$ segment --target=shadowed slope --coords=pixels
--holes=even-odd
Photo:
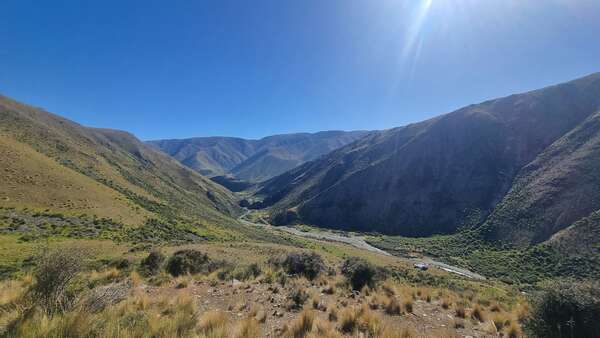
[[[572,82],[469,106],[451,113],[423,122],[374,134],[266,182],[257,194],[265,197],[265,205],[270,206],[277,214],[274,220],[284,223],[299,218],[303,221],[321,226],[415,236],[454,232],[460,225],[480,223],[506,195],[519,171],[557,140],[594,114],[600,105],[600,74],[595,74]]]

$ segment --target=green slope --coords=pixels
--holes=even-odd
[[[75,214],[83,213],[139,225],[151,218],[172,222],[178,221],[195,222],[202,224],[233,224],[232,217],[239,213],[235,197],[225,189],[185,167],[166,155],[153,149],[126,132],[111,130],[87,128],[68,120],[36,108],[25,105],[5,97],[0,97],[0,148],[2,159],[0,171],[4,177],[2,181],[1,206],[64,212]]]

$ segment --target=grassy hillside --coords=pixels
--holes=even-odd
[[[232,223],[231,217],[239,213],[235,198],[227,190],[181,165],[176,161],[144,144],[128,133],[112,130],[87,128],[42,110],[19,103],[5,97],[0,97],[0,148],[3,160],[0,164],[2,206],[20,209],[34,209],[78,215],[83,214],[109,218],[115,221],[133,225],[142,225],[149,217],[171,222],[179,221],[196,222],[202,224],[217,223]]]

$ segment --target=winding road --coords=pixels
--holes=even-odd
[[[247,225],[263,227],[267,227],[271,229],[282,231],[298,236],[308,238],[342,243],[350,245],[357,248],[387,256],[393,256],[387,252],[371,245],[365,241],[363,237],[347,233],[343,235],[326,231],[321,231],[317,230],[309,232],[302,231],[292,227],[284,226],[274,226],[267,223],[256,223],[248,221],[246,218],[251,211],[247,209],[237,220]],[[412,258],[395,256],[412,264],[421,263],[425,263],[431,266],[437,267],[445,271],[466,277],[471,279],[482,280],[486,279],[484,276],[462,268],[436,261],[429,257],[416,258]]]

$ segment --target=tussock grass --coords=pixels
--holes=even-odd
[[[304,310],[287,328],[283,336],[287,338],[302,338],[307,336],[311,331],[315,320],[315,316],[313,312],[309,310]]]
[[[386,314],[396,316],[401,314],[402,310],[400,302],[398,301],[396,297],[392,296],[386,300],[384,307],[385,311]],[[406,305],[405,303],[405,307],[406,309]]]

